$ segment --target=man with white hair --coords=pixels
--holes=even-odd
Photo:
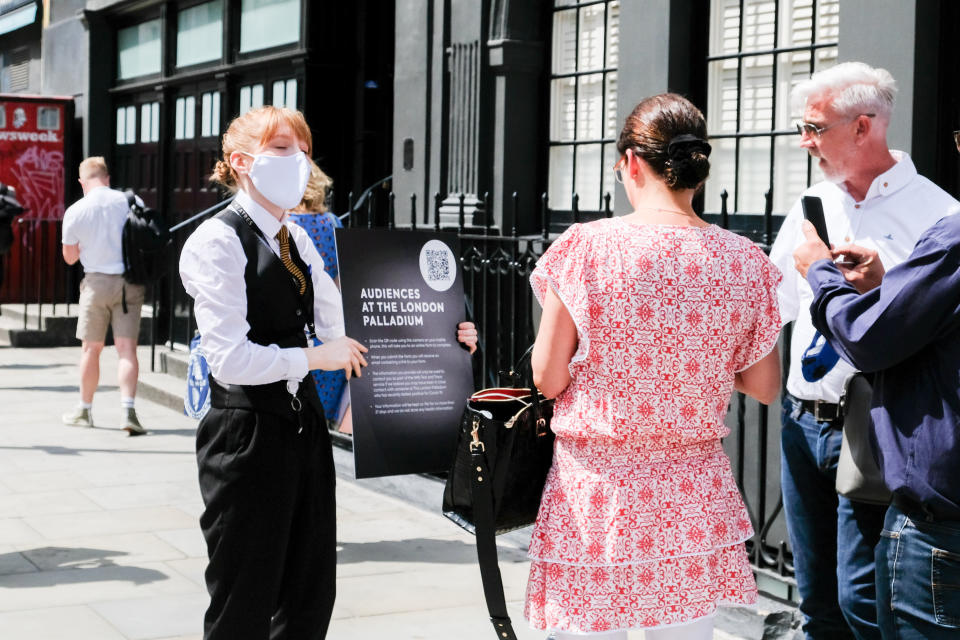
[[[802,206],[798,200],[785,219],[770,255],[785,276],[778,293],[783,322],[795,321],[790,346],[791,360],[783,402],[781,442],[781,480],[787,524],[807,638],[881,638],[877,623],[874,549],[880,537],[886,505],[862,503],[839,495],[835,492],[836,469],[842,438],[842,396],[845,384],[856,370],[842,359],[814,374],[801,368],[804,352],[819,339],[809,311],[813,296],[810,286],[794,269],[793,251],[804,242]],[[876,251],[887,270],[905,260],[924,231],[943,217],[960,211],[960,203],[917,172],[908,154],[888,149],[886,137],[897,86],[888,71],[849,61],[817,73],[794,89],[795,104],[803,106],[803,121],[797,125],[801,136],[800,146],[814,158],[826,179],[801,194],[821,198],[829,239],[837,245],[856,244]],[[849,269],[844,275],[854,285],[863,272]]]

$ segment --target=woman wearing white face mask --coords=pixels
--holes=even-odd
[[[366,348],[344,335],[340,296],[311,240],[299,226],[286,222],[286,212],[300,202],[310,174],[311,133],[301,113],[272,106],[249,111],[232,122],[223,138],[223,160],[218,161],[212,179],[239,193],[229,208],[198,227],[185,244],[179,264],[185,290],[194,298],[201,345],[211,369],[211,408],[198,427],[197,446],[200,486],[206,509],[200,519],[210,558],[206,579],[211,598],[204,625],[205,640],[245,638],[257,640],[325,637],[335,594],[335,525],[334,472],[330,440],[309,370],[345,370],[347,377],[361,374]],[[308,348],[305,329],[323,341],[323,346]]]

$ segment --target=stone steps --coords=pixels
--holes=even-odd
[[[79,346],[80,342],[76,337],[78,304],[68,305],[62,304],[27,305],[26,310],[22,304],[0,304],[0,344],[5,344],[15,347],[46,347]],[[152,307],[144,306],[141,318],[140,344],[149,344]],[[112,334],[108,329],[107,344],[112,344]]]

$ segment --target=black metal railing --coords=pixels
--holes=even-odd
[[[396,194],[373,188],[358,208],[352,193],[348,197],[350,205],[342,220],[348,228],[376,228],[449,231],[458,234],[467,317],[477,325],[480,339],[475,375],[477,388],[497,383],[499,371],[507,370],[533,341],[535,320],[539,308],[529,285],[529,276],[540,256],[566,224],[612,216],[610,194],[605,195],[601,211],[581,211],[577,194],[573,196],[571,210],[553,211],[544,192],[539,200],[539,231],[532,234],[518,234],[518,220],[531,218],[520,210],[518,194],[513,193],[507,211],[501,212],[501,225],[495,225],[489,194],[482,196],[483,214],[479,216],[467,211],[465,196],[459,195],[457,215],[448,218],[440,213],[444,198],[437,192],[431,207],[419,207],[415,194],[407,198],[406,212],[400,212]],[[793,599],[795,589],[780,496],[779,471],[779,445],[780,413],[776,405],[764,406],[740,394],[734,394],[726,422],[732,431],[724,443],[757,533],[746,545],[758,575],[774,579],[760,585],[764,593],[785,599]],[[772,194],[767,191],[764,215],[729,214],[726,192],[722,194],[719,213],[704,214],[705,219],[749,237],[768,251],[782,217],[772,214]],[[171,254],[168,278],[169,347],[188,344],[196,325],[189,300],[179,283],[177,250]],[[202,220],[227,205],[227,200],[171,228],[174,247],[181,247],[185,239]],[[484,221],[480,224],[468,224],[467,219]]]
[[[80,269],[79,265],[71,266],[66,264],[62,257],[61,240],[63,219],[36,218],[28,216],[22,216],[12,221],[13,243],[8,253],[3,256],[0,271],[3,275],[0,291],[0,299],[23,306],[23,328],[43,329],[43,317],[45,306],[50,305],[50,315],[56,315],[59,308],[69,316],[71,304],[76,303]],[[28,309],[31,304],[36,304],[35,328],[28,326],[31,316]]]

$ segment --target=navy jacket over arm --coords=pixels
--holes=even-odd
[[[875,372],[872,416],[876,449],[886,483],[892,491],[923,504],[939,518],[960,519],[960,215],[946,217],[923,234],[908,259],[885,274],[881,286],[861,296],[829,260],[817,261],[806,274],[815,298],[810,309],[814,325],[847,361],[864,372]]]

